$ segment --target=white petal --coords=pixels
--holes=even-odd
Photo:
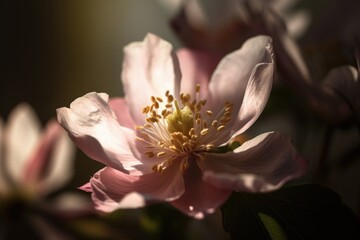
[[[129,175],[108,167],[103,169],[96,173],[90,181],[91,185],[92,197],[97,209],[102,211],[109,212],[117,209],[130,207],[132,208],[141,207],[145,204],[154,200],[169,201],[176,199],[184,193],[184,181],[179,168],[178,164],[173,164],[162,174],[154,172],[140,176],[135,176]],[[89,185],[85,185],[82,189],[89,192]],[[130,203],[131,199],[137,202]],[[138,194],[131,194],[136,192]]]
[[[17,106],[11,113],[9,117],[7,126],[4,132],[4,169],[8,175],[15,183],[20,184],[30,156],[35,150],[37,146],[40,136],[40,123],[31,107],[24,103]]]
[[[151,96],[159,97],[163,97],[168,89],[173,94],[179,94],[181,74],[178,60],[174,52],[171,44],[153,34],[148,34],[142,42],[133,42],[124,48],[124,57],[122,75],[122,80],[126,98],[129,105],[130,112],[133,118],[138,125],[141,125],[145,123],[145,118],[142,112],[143,107],[151,104]]]
[[[73,176],[74,172],[74,160],[75,150],[74,146],[67,133],[63,130],[58,138],[53,150],[52,155],[49,161],[48,171],[44,178],[42,182],[44,191],[52,191],[64,186],[64,185],[70,181]]]
[[[213,112],[217,112],[224,107],[225,101],[234,104],[232,115],[232,120],[228,125],[238,128],[243,132],[248,127],[255,121],[263,109],[267,101],[272,84],[274,64],[274,57],[271,42],[271,38],[266,36],[257,36],[248,40],[243,44],[242,48],[224,57],[216,69],[212,77],[209,85],[210,95],[210,104]],[[229,132],[227,139],[235,132]]]
[[[208,154],[206,160],[197,162],[204,172],[204,180],[209,182],[220,188],[231,190],[240,191],[260,192],[273,190],[278,188],[291,179],[301,176],[304,172],[306,168],[306,164],[303,160],[297,153],[287,137],[275,132],[262,134],[251,140],[246,142],[234,151],[223,154]]]
[[[350,66],[342,66],[344,67],[339,67],[332,70],[330,72],[327,76],[324,81],[324,86],[330,87],[337,94],[350,105],[357,114],[360,114],[360,89],[359,72],[354,67]]]
[[[86,154],[91,158],[117,169],[121,171],[127,171],[136,174],[140,174],[147,169],[152,172],[151,168],[155,163],[148,161],[149,167],[144,165],[145,164],[133,155],[137,153],[135,138],[136,136],[134,131],[119,125],[115,115],[107,103],[107,98],[96,93],[89,93],[84,96],[77,99],[71,103],[70,108],[61,108],[57,110],[58,116],[58,120],[63,127],[68,131],[75,144]]]
[[[267,64],[258,64],[255,68],[251,76],[246,89],[241,107],[239,112],[238,119],[239,120],[234,123],[233,130],[239,130],[232,135],[237,135],[242,133],[246,131],[258,118],[262,112],[265,107],[271,91],[273,81],[274,67],[274,63]]]

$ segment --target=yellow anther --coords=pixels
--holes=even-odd
[[[200,91],[200,84],[197,84],[196,87],[196,93],[199,93]]]
[[[167,153],[163,152],[159,152],[159,154],[158,152],[156,156],[159,157],[163,156]]]
[[[204,128],[204,129],[200,131],[200,135],[206,135],[209,131],[209,129],[208,128]]]
[[[216,147],[212,144],[207,144],[206,147],[206,151],[210,151],[214,149]]]
[[[173,95],[168,95],[167,98],[167,102],[170,103],[171,103],[174,99]]]
[[[224,125],[220,125],[217,129],[217,131],[220,131],[226,127]]]
[[[178,150],[175,145],[171,145],[170,147],[169,145],[169,149],[176,151]]]
[[[213,116],[213,112],[209,110],[205,112],[207,113],[206,114],[209,116]]]
[[[213,120],[212,125],[211,123],[212,127],[216,128],[215,127],[217,126],[218,122],[217,120]]]
[[[189,136],[191,136],[195,134],[195,129],[193,128],[191,128],[189,132]]]
[[[145,114],[149,112],[150,108],[151,107],[147,106],[142,109],[142,113],[143,113]]]

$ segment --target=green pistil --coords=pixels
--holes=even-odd
[[[168,125],[168,131],[171,133],[176,132],[180,132],[187,136],[189,136],[189,132],[192,127],[193,127],[194,123],[194,119],[192,110],[187,106],[186,106],[181,109],[180,108],[178,102],[175,100],[174,102],[176,110],[171,114],[169,114],[166,118]]]

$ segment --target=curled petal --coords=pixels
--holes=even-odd
[[[251,76],[247,86],[237,120],[234,125],[233,130],[239,130],[233,134],[236,135],[240,134],[246,131],[258,118],[265,107],[270,94],[273,80],[274,62],[270,63],[258,64],[255,68]]]
[[[358,70],[351,66],[344,66],[337,68],[333,69],[327,76],[324,81],[324,86],[328,87],[341,97],[358,116],[360,116],[360,87],[359,74]]]
[[[178,209],[188,215],[198,219],[201,219],[207,214],[213,213],[215,209],[219,207],[230,195],[231,191],[215,187],[211,184],[203,180],[201,171],[195,163],[192,163],[185,173],[184,175],[185,183],[185,193],[178,199],[170,203]]]
[[[109,212],[121,208],[129,207],[129,202],[124,197],[129,198],[129,194],[136,192],[138,193],[134,195],[138,201],[130,205],[133,207],[139,207],[144,206],[144,203],[153,200],[171,201],[181,196],[184,192],[184,185],[183,178],[177,164],[174,164],[165,170],[162,174],[155,172],[140,176],[134,176],[123,173],[112,168],[107,167],[96,173],[90,181],[90,183],[92,194],[92,198],[98,210]],[[87,184],[80,188],[85,191],[89,191],[89,185]]]
[[[107,102],[109,97],[105,94],[99,94],[93,92],[77,99],[71,103],[70,108],[61,108],[57,110],[58,122],[67,130],[75,144],[86,154],[91,158],[117,169],[135,174],[143,174],[137,169],[145,166],[140,160],[135,157],[132,149],[136,149],[135,144],[135,132],[127,128],[120,126],[113,112],[110,108]],[[151,170],[151,166],[148,168]]]
[[[266,36],[258,36],[248,40],[243,44],[242,48],[226,56],[220,63],[216,69],[210,81],[209,88],[211,95],[210,101],[214,112],[218,112],[223,107],[225,102],[229,102],[234,104],[232,115],[232,120],[229,124],[235,126],[229,130],[229,134],[233,134],[234,129],[243,132],[256,120],[262,111],[267,101],[272,86],[274,65],[274,56],[271,43],[271,38]],[[226,136],[227,140],[230,136]]]
[[[17,106],[11,113],[9,117],[8,124],[4,132],[4,170],[15,184],[21,184],[22,182],[23,175],[31,155],[35,150],[37,146],[40,136],[40,123],[31,107],[24,103]]]
[[[126,99],[129,104],[130,113],[137,124],[141,125],[145,123],[145,119],[142,113],[142,108],[150,103],[151,96],[160,97],[164,96],[165,92],[169,90],[171,94],[179,94],[181,74],[178,60],[174,52],[171,44],[153,34],[148,34],[142,42],[135,42],[130,44],[124,48],[124,58],[122,74],[122,81],[126,95]],[[139,89],[145,90],[140,93],[139,95]]]
[[[204,180],[220,188],[237,191],[261,192],[274,190],[280,187],[286,182],[303,174],[306,168],[306,163],[297,153],[287,137],[275,132],[271,132],[262,134],[255,138],[246,142],[234,151],[223,154],[208,154],[206,160],[198,162],[204,173]]]
[[[136,125],[130,113],[129,107],[125,99],[123,98],[111,98],[109,101],[109,105],[110,107],[113,111],[118,121],[121,126],[126,127],[130,129],[134,129],[136,126]]]

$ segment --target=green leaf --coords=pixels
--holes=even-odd
[[[240,193],[234,193],[222,207],[223,221],[224,229],[231,234],[232,239],[360,239],[360,221],[352,211],[346,206],[342,202],[339,196],[334,192],[324,187],[314,184],[307,184],[298,186],[286,187],[274,192],[262,194]]]
[[[287,239],[286,235],[284,231],[279,224],[275,219],[268,215],[263,213],[259,213],[259,216],[266,229],[270,235],[272,239],[282,240],[286,240]]]

